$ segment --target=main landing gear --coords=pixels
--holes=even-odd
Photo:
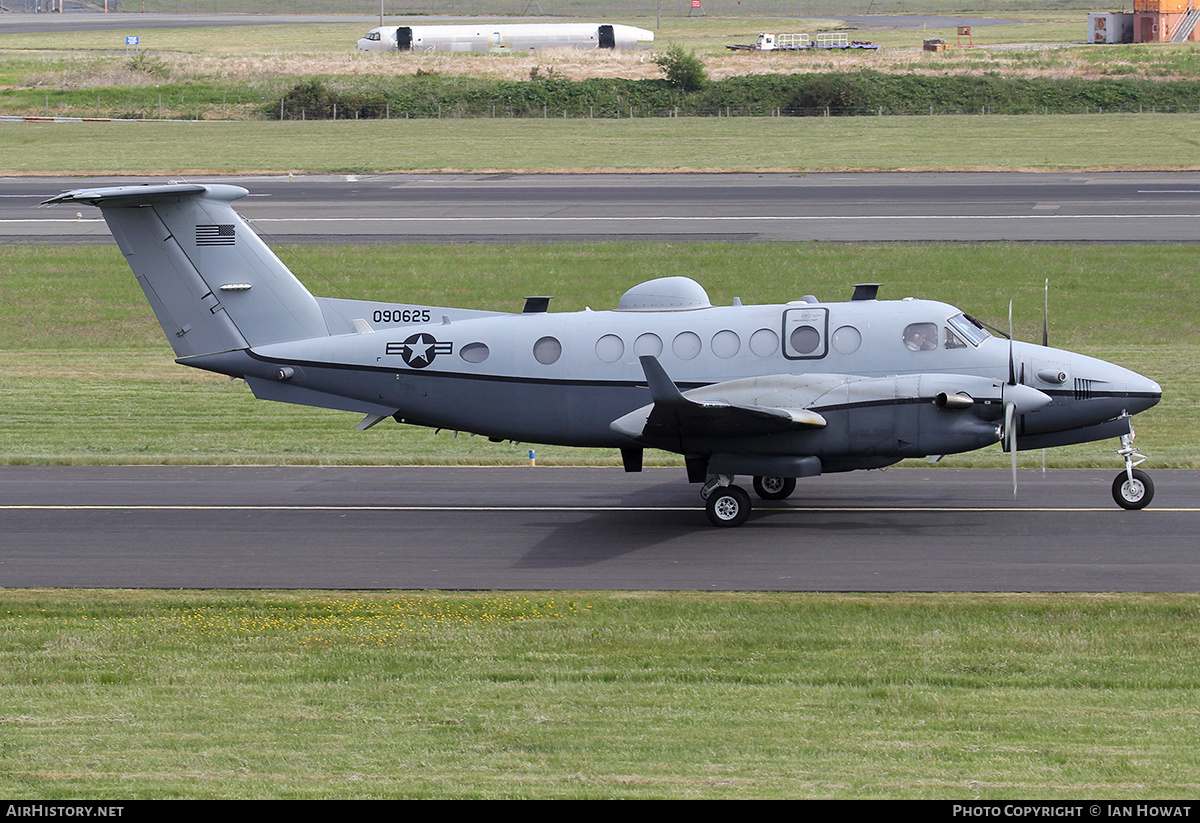
[[[730,475],[718,475],[710,478],[701,489],[701,496],[705,501],[706,513],[711,523],[716,526],[729,527],[741,525],[749,516],[751,509],[750,497],[744,489],[733,484],[734,477]],[[754,477],[753,484],[754,492],[763,500],[776,500],[785,499],[793,493],[797,482],[794,478],[772,477]]]
[[[1154,494],[1154,486],[1149,474],[1136,468],[1146,460],[1145,456],[1137,452],[1133,445],[1134,433],[1131,427],[1129,434],[1121,435],[1121,448],[1115,452],[1124,458],[1125,470],[1115,477],[1112,487],[1113,497],[1117,504],[1123,508],[1133,510],[1144,508],[1151,502]]]

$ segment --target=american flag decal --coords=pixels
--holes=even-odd
[[[230,246],[235,245],[235,228],[233,224],[211,224],[207,225],[197,225],[195,231],[196,246],[214,246],[221,245]]]

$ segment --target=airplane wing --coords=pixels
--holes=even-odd
[[[613,421],[611,429],[630,438],[750,436],[824,427],[827,421],[820,415],[802,408],[770,407],[735,403],[716,398],[691,399],[680,391],[654,356],[641,356],[641,360],[654,403]],[[706,394],[711,394],[723,384],[706,388]]]
[[[1033,412],[1050,402],[1051,397],[1026,385],[1009,386],[1001,379],[955,374],[926,373],[873,377],[833,373],[777,374],[735,379],[681,392],[654,356],[640,358],[654,402],[611,422],[611,430],[642,443],[674,438],[717,438],[748,437],[825,428],[827,421],[823,413],[926,402],[960,413],[980,402],[983,407],[955,425],[961,428],[967,422],[979,429],[986,442],[994,430],[994,422],[1002,416],[1006,404],[1013,404],[1018,415]],[[904,437],[916,438],[920,433],[915,428]]]

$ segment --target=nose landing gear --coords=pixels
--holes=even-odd
[[[1135,435],[1131,427],[1129,434],[1121,435],[1121,448],[1115,451],[1124,459],[1126,469],[1115,477],[1112,487],[1113,498],[1118,505],[1128,510],[1137,510],[1146,507],[1152,500],[1154,493],[1154,486],[1149,474],[1136,468],[1147,459],[1134,448],[1133,443]]]

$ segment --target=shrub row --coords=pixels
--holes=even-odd
[[[454,76],[405,76],[354,84],[343,80],[311,79],[298,83],[280,98],[263,106],[262,115],[275,119],[329,119],[357,118],[465,116],[612,116],[634,109],[639,115],[672,111],[754,113],[900,114],[926,111],[1010,114],[1107,110],[1200,110],[1200,81],[1165,81],[1136,78],[1072,79],[1009,78],[997,75],[938,77],[861,72],[742,76],[704,83],[696,90],[686,91],[659,80],[588,79],[575,81],[550,78],[510,81]]]

